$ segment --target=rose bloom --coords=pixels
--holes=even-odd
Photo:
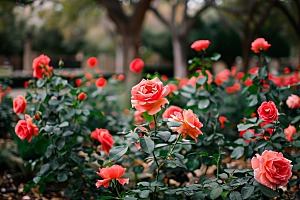
[[[142,119],[143,112],[137,111],[135,111],[134,114],[134,123],[136,124],[140,124],[145,121],[146,121],[143,117]],[[155,128],[155,123],[154,121],[150,123],[149,126],[149,127],[151,130]]]
[[[1,93],[1,98],[4,98],[5,96],[5,90],[2,90]]]
[[[129,184],[129,178],[120,178],[124,173],[126,170],[127,169],[119,165],[113,165],[112,167],[108,167],[108,166],[105,168],[99,168],[100,172],[101,173],[97,172],[97,174],[103,178],[105,179],[103,180],[98,180],[96,184],[96,185],[98,189],[101,185],[105,187],[106,188],[108,188],[109,184],[109,181],[112,180],[117,179],[120,184],[124,185],[125,183],[128,184]]]
[[[235,93],[236,90],[235,89],[233,86],[228,86],[230,87],[226,87],[225,91],[227,92],[225,93],[231,94]]]
[[[108,130],[99,128],[101,129],[96,128],[96,130],[91,134],[91,138],[96,139],[101,143],[101,150],[109,154],[109,152],[115,141],[113,140],[112,136],[109,132]]]
[[[27,82],[29,81],[25,81],[24,84],[24,88],[28,88],[29,83]]]
[[[136,59],[135,59],[131,62],[129,67],[132,72],[133,70],[133,72],[138,74],[139,73],[141,72],[144,67],[144,63],[143,60],[142,60],[138,58]]]
[[[227,121],[227,118],[223,116],[221,116],[220,115],[219,120],[221,124],[221,129],[223,129],[225,127],[224,122]]]
[[[230,76],[233,77],[236,75],[237,69],[234,65],[233,67],[232,65],[231,70]]]
[[[286,67],[285,69],[284,67],[284,72],[285,74],[289,74],[291,72],[290,68]]]
[[[234,79],[235,79],[236,82],[238,82],[245,74],[242,72],[238,72]]]
[[[71,79],[73,79],[75,77],[74,73],[71,73],[69,77]]]
[[[208,40],[198,40],[196,41],[190,46],[192,50],[193,49],[197,51],[199,51],[207,49],[210,43],[210,41]]]
[[[300,98],[296,95],[291,94],[291,96],[289,96],[286,102],[286,104],[287,104],[289,108],[294,109],[298,109],[300,105]]]
[[[80,79],[76,79],[75,83],[76,83],[77,86],[80,86],[82,84],[82,80]]]
[[[161,77],[162,81],[166,82],[167,80],[168,82],[168,77],[166,75],[162,75]]]
[[[118,79],[118,81],[122,82],[124,80],[125,76],[122,74],[120,74],[117,79]]]
[[[132,96],[131,99],[132,107],[135,107],[137,111],[143,112],[147,111],[149,115],[153,115],[160,111],[162,106],[164,108],[164,104],[168,104],[169,103],[167,99],[162,97],[164,97],[168,95],[170,91],[170,87],[168,85],[164,87],[163,88],[163,84],[158,77],[157,77],[152,80],[147,80],[143,79],[140,83],[132,88],[131,92]]]
[[[85,100],[87,95],[83,92],[82,92],[78,95],[78,99],[82,101]]]
[[[42,66],[47,70],[45,71],[53,70],[53,67],[49,67],[50,59],[49,57],[44,55],[43,53],[42,55],[41,55],[33,60],[32,66],[33,70],[34,68],[33,77],[39,78],[37,79],[41,79],[43,77],[43,73]]]
[[[177,87],[174,83],[168,83],[170,84],[166,84],[170,87],[170,92],[174,92],[177,91],[178,88]]]
[[[178,89],[181,89],[182,85],[183,86],[189,85],[188,84],[189,79],[188,78],[184,78],[182,79],[181,79],[178,85]]]
[[[203,135],[203,134],[200,130],[201,127],[203,127],[203,125],[196,116],[191,109],[189,109],[183,111],[183,114],[180,113],[175,111],[174,114],[171,119],[168,120],[171,121],[176,121],[184,123],[179,127],[171,127],[172,130],[184,135],[184,140],[188,134],[192,138],[197,142],[197,138],[199,134]]]
[[[24,97],[20,95],[18,95],[13,101],[13,109],[16,114],[22,113],[23,114],[25,113],[26,109],[26,101]]]
[[[291,143],[293,140],[292,135],[295,134],[296,134],[296,128],[294,126],[290,125],[289,126],[289,127],[285,129],[284,130],[284,134],[288,135],[284,138],[290,141]]]
[[[96,66],[98,63],[98,61],[96,57],[92,57],[88,59],[87,62],[88,67],[92,68]]]
[[[230,71],[227,69],[222,70],[220,73],[219,72],[216,76],[215,74],[215,80],[216,84],[221,85],[223,84],[223,81],[227,81],[228,80],[230,75]]]
[[[62,74],[62,77],[65,78],[68,76],[68,72],[66,71],[65,70]]]
[[[276,185],[285,186],[289,183],[288,182],[292,175],[291,171],[293,166],[290,164],[293,162],[283,157],[283,154],[277,152],[265,150],[262,154],[263,155],[256,154],[256,157],[253,157],[251,161],[251,165],[254,170],[254,177],[256,181],[274,190],[277,190]]]
[[[93,78],[93,75],[92,74],[88,72],[89,73],[85,73],[85,78],[87,78],[89,80]]]
[[[12,89],[11,87],[8,87],[7,90],[8,93],[10,93]]]
[[[24,140],[24,139],[28,139],[28,142],[30,142],[32,138],[32,136],[36,136],[37,135],[39,131],[36,125],[34,124],[32,124],[32,118],[28,115],[26,113],[25,117],[26,121],[24,120],[19,120],[15,128],[16,135],[21,139]]]
[[[238,83],[235,83],[233,86],[235,90],[235,91],[239,91],[241,87],[242,86]]]
[[[165,111],[162,116],[163,119],[168,118],[172,118],[171,114],[172,115],[174,115],[176,111],[177,112],[182,113],[182,109],[179,107],[175,106],[172,106],[168,107]]]
[[[33,118],[36,120],[40,120],[40,118],[36,113]]]
[[[107,83],[107,80],[104,78],[100,78],[96,80],[98,81],[95,82],[96,87],[101,88],[105,87]]]
[[[256,53],[258,53],[263,50],[267,50],[271,45],[272,44],[268,44],[267,40],[266,42],[264,38],[259,38],[255,40],[251,43],[252,48],[251,46],[251,50],[252,50]]]
[[[260,107],[259,106],[257,113],[258,111],[259,118],[269,123],[273,122],[273,121],[278,119],[278,111],[274,102],[272,101],[268,101],[270,102],[263,102]]]

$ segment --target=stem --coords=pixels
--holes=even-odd
[[[120,195],[118,190],[117,183],[116,179],[113,181],[112,182],[114,183],[118,197],[121,199],[122,199]]]
[[[156,157],[154,151],[152,152],[153,154],[153,156],[157,166],[157,170],[156,179],[154,180],[158,181],[159,169],[159,165]],[[155,138],[157,134],[157,128],[156,113],[154,116],[153,114],[155,126]],[[155,200],[156,196],[157,186],[156,186],[154,191],[154,195],[153,199]]]
[[[202,66],[205,71],[205,62],[204,55],[204,51],[202,51]]]
[[[181,133],[175,142],[172,148],[167,157],[167,158],[170,157],[170,156],[172,153],[175,147],[181,136]]]
[[[156,119],[157,121],[156,117],[156,113],[154,116],[153,114],[155,126],[155,131],[154,129],[155,133],[155,138],[157,134],[157,123]]]
[[[221,155],[221,142],[219,142],[219,154],[217,162],[217,179],[219,176],[219,163]]]

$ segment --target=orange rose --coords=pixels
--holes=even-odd
[[[105,168],[99,168],[100,172],[101,173],[97,172],[97,174],[103,178],[105,179],[103,180],[98,180],[96,184],[97,188],[98,188],[103,185],[106,188],[108,188],[110,180],[114,180],[114,179],[118,180],[119,183],[123,185],[126,183],[127,184],[129,184],[129,178],[120,178],[124,173],[126,170],[127,169],[119,165],[113,165],[112,167],[108,167],[108,166]]]
[[[24,120],[19,120],[15,128],[16,135],[21,139],[24,140],[24,139],[28,139],[28,142],[30,142],[32,138],[32,136],[36,136],[37,135],[39,131],[36,125],[34,124],[32,124],[32,118],[28,115],[26,113],[25,117],[26,121]]]

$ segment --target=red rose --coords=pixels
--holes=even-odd
[[[177,112],[182,113],[182,109],[180,107],[174,106],[170,106],[170,107],[166,109],[162,116],[163,119],[168,118],[172,118],[172,114],[173,116],[175,112]]]
[[[228,86],[230,87],[226,87],[225,91],[227,92],[225,93],[231,94],[235,93],[235,88],[232,86]]]
[[[73,79],[75,77],[74,73],[71,73],[69,77],[71,79]]]
[[[234,65],[233,67],[232,65],[231,70],[230,76],[234,77],[236,75],[237,69]]]
[[[166,75],[162,75],[161,77],[162,81],[166,82],[167,80],[168,82],[168,77]]]
[[[2,90],[1,93],[1,98],[4,98],[5,96],[5,90]]]
[[[291,94],[291,96],[289,96],[286,102],[286,104],[287,104],[289,108],[294,109],[298,109],[300,105],[300,98],[296,95]]]
[[[197,51],[199,51],[207,49],[210,43],[210,41],[208,40],[197,40],[199,41],[195,41],[191,46],[191,49],[193,49]]]
[[[24,120],[19,120],[15,128],[16,135],[21,139],[23,140],[27,138],[29,142],[31,141],[32,137],[37,135],[39,131],[36,125],[34,124],[32,124],[32,118],[28,115],[26,113],[25,117],[26,121]]]
[[[97,172],[97,174],[103,178],[105,179],[103,180],[98,180],[96,184],[97,188],[98,188],[102,185],[106,188],[108,188],[110,180],[114,180],[114,179],[118,180],[119,183],[123,185],[126,183],[127,184],[129,184],[129,178],[120,178],[124,173],[126,170],[127,169],[119,165],[113,165],[112,167],[108,167],[108,166],[105,168],[99,168],[100,172],[101,173]]]
[[[284,73],[287,74],[289,74],[291,72],[290,68],[286,67],[284,69]]]
[[[96,66],[98,63],[98,61],[96,57],[92,57],[88,59],[87,62],[88,67],[92,68]]]
[[[26,109],[26,101],[24,97],[20,95],[18,95],[17,98],[16,97],[13,101],[13,109],[16,114],[22,113],[23,114],[25,113]]]
[[[251,50],[252,50],[256,53],[258,53],[263,50],[267,50],[271,45],[272,44],[268,44],[267,40],[266,42],[264,38],[259,38],[255,40],[251,43],[252,48],[251,46]]]
[[[32,68],[34,69],[33,76],[34,77],[38,78],[39,79],[43,77],[43,73],[46,71],[54,70],[53,69],[53,67],[49,67],[50,59],[49,57],[44,55],[45,54],[40,55],[39,57],[35,58],[32,64]],[[43,70],[43,68],[45,69],[47,70]]]
[[[257,113],[258,111],[259,118],[269,123],[273,122],[273,121],[278,119],[278,111],[274,102],[272,101],[268,101],[270,102],[263,102],[260,107],[259,106]]]
[[[123,74],[120,74],[117,79],[118,79],[118,81],[122,82],[124,79],[125,78]]]
[[[227,121],[227,118],[223,116],[221,116],[220,115],[219,120],[221,124],[221,129],[223,129],[225,127],[224,122]]]
[[[228,80],[231,73],[228,69],[225,69],[221,71],[221,72],[216,75],[215,76],[215,81],[218,85],[222,85],[223,83],[223,81],[227,81]]]
[[[131,99],[132,107],[135,107],[137,111],[143,112],[147,111],[149,115],[153,115],[160,111],[162,106],[164,108],[164,104],[168,104],[169,103],[167,99],[162,97],[164,97],[168,95],[170,91],[170,87],[168,85],[164,87],[163,84],[158,77],[157,77],[152,80],[147,80],[143,79],[139,84],[133,87],[131,92],[132,96]]]
[[[284,138],[290,141],[291,143],[293,140],[292,135],[297,133],[296,130],[297,129],[293,126],[289,125],[289,127],[285,129],[284,130],[284,134],[288,135]]]
[[[96,139],[101,143],[101,150],[107,153],[108,155],[110,150],[113,145],[114,141],[111,135],[108,131],[108,130],[99,128],[101,129],[96,128],[96,130],[91,134],[91,138]]]
[[[82,84],[82,80],[80,79],[76,79],[75,83],[76,83],[77,86],[80,86]]]
[[[25,81],[24,84],[24,88],[28,88],[29,83],[27,82],[29,81]]]
[[[89,80],[93,78],[93,75],[92,74],[88,72],[89,73],[85,73],[85,78],[87,78]]]
[[[276,190],[278,185],[283,186],[287,186],[288,182],[292,175],[291,171],[293,166],[290,164],[293,162],[283,157],[283,154],[277,152],[265,150],[262,154],[263,155],[256,154],[256,157],[253,157],[251,161],[251,165],[254,170],[254,177],[256,181],[274,190]]]
[[[135,59],[130,63],[130,67],[129,67],[131,71],[133,71],[135,73],[140,73],[142,70],[144,66],[144,64],[143,60],[142,60],[138,58],[136,59]]]
[[[7,90],[8,93],[10,93],[12,89],[11,87],[8,87]]]
[[[100,78],[96,80],[98,81],[95,82],[96,87],[101,88],[105,87],[107,83],[107,80],[104,78]]]
[[[78,95],[78,99],[82,101],[86,99],[86,94],[83,92],[82,92]]]

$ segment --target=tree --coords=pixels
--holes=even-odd
[[[212,1],[205,1],[205,5],[199,10],[196,13],[193,17],[189,17],[187,12],[188,8],[187,6],[188,0],[184,0],[183,2],[175,1],[177,2],[173,3],[172,8],[170,19],[165,19],[159,12],[157,8],[151,7],[151,9],[156,15],[168,28],[171,32],[172,33],[173,53],[174,76],[177,77],[183,77],[186,75],[187,69],[187,38],[189,30],[191,29],[193,25],[196,21],[201,13],[202,12],[208,8],[212,3]],[[179,5],[183,5],[184,7],[182,15],[182,19],[181,24],[180,26],[176,24],[175,19],[175,15],[176,9]]]

